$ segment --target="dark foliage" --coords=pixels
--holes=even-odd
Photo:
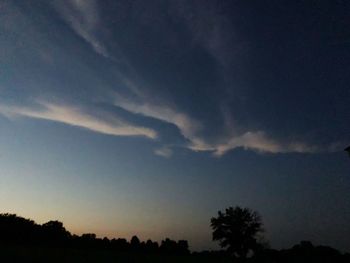
[[[42,234],[41,227],[31,220],[20,217],[13,214],[0,214],[0,244],[18,244],[37,243],[43,240]]]
[[[84,249],[89,248],[106,249],[115,251],[145,254],[188,254],[189,252],[188,242],[184,240],[174,241],[168,238],[162,241],[161,246],[151,240],[147,240],[147,242],[141,242],[137,236],[133,236],[129,242],[125,239],[121,238],[109,240],[107,237],[102,238],[97,238],[95,234],[91,233],[82,234],[81,236],[73,235],[66,230],[61,222],[57,221],[50,221],[44,224],[40,225],[31,220],[26,219],[13,214],[0,214],[0,245],[20,245],[33,246],[52,247],[73,248]]]
[[[267,249],[259,249],[251,258],[232,258],[228,251],[206,251],[189,253],[188,242],[184,240],[175,241],[167,238],[159,244],[148,239],[145,243],[135,236],[129,242],[125,239],[121,238],[115,239],[101,238],[97,238],[95,234],[89,233],[80,236],[72,235],[66,230],[61,222],[53,221],[40,225],[31,220],[20,217],[13,214],[0,214],[0,262],[150,262],[154,263],[161,262],[190,262],[213,263],[240,262],[263,263],[267,262],[280,263],[315,262],[343,263],[350,262],[350,254],[343,254],[333,248],[324,246],[315,246],[310,242],[304,241],[290,249],[279,250]]]
[[[50,221],[40,226],[39,228],[42,236],[42,242],[43,240],[46,244],[63,245],[69,241],[71,237],[71,234],[64,228],[63,223],[62,223],[58,221]]]
[[[218,241],[221,247],[227,250],[230,255],[240,258],[245,258],[250,251],[256,252],[260,247],[257,239],[259,234],[263,231],[261,218],[258,213],[247,208],[243,208],[236,206],[235,208],[231,207],[227,208],[223,214],[220,210],[218,213],[218,217],[211,218],[211,226],[213,229],[213,240]]]
[[[350,254],[342,254],[338,251],[330,247],[324,246],[313,246],[311,242],[307,241],[303,241],[299,244],[294,246],[290,249],[279,250],[267,249],[263,250],[256,254],[252,259],[253,262],[282,262],[289,263],[306,262],[310,263],[327,262],[341,263],[350,262]]]
[[[343,150],[346,151],[349,155],[350,158],[350,146],[347,147]]]
[[[160,250],[162,253],[169,254],[178,254],[176,255],[182,254],[186,254],[189,252],[188,249],[188,242],[185,240],[179,240],[178,242],[171,240],[168,238],[167,238],[161,242]]]

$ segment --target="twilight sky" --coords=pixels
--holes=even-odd
[[[105,1],[83,0],[32,1],[0,0],[0,212],[9,212],[32,218],[40,223],[53,219],[62,220],[68,230],[74,233],[93,232],[100,236],[129,238],[136,233],[141,239],[188,239],[193,250],[216,248],[211,241],[210,218],[229,205],[247,206],[260,212],[265,223],[266,237],[274,248],[287,247],[302,240],[309,240],[350,252],[350,160],[343,150],[350,142],[350,4],[346,1],[207,1],[163,0]]]

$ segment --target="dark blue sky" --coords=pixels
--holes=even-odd
[[[94,232],[100,235],[129,237],[136,233],[142,238],[160,239],[166,237],[188,239],[194,250],[215,247],[211,240],[209,222],[219,209],[232,205],[248,206],[259,211],[265,223],[267,239],[276,247],[286,247],[304,239],[350,251],[350,160],[342,150],[350,143],[350,88],[350,4],[346,1],[103,1],[86,0],[44,1],[13,1],[1,0],[0,6],[0,205],[5,212],[14,212],[41,222],[54,218],[62,220],[73,233]]]

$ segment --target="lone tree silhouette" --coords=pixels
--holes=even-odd
[[[343,150],[346,151],[349,155],[350,158],[350,146],[347,147]]]
[[[256,211],[253,211],[248,208],[243,208],[236,206],[227,208],[223,214],[220,210],[218,213],[218,217],[213,217],[211,220],[211,226],[213,229],[212,237],[214,241],[219,241],[220,246],[225,249],[234,257],[245,258],[250,251],[255,252],[260,246],[257,240],[261,232],[263,232],[261,217]]]

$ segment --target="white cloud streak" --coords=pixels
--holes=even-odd
[[[300,143],[282,144],[266,136],[264,132],[260,131],[248,131],[243,134],[220,139],[220,143],[209,143],[204,139],[197,135],[203,128],[199,122],[186,114],[175,109],[165,104],[154,104],[148,103],[136,88],[132,85],[132,91],[144,100],[142,104],[118,95],[116,96],[115,105],[129,112],[153,118],[168,123],[175,125],[183,136],[189,141],[188,148],[194,151],[212,151],[215,156],[221,156],[231,150],[238,148],[250,149],[259,152],[277,153],[290,152],[312,152],[316,151],[315,147],[310,147]],[[109,57],[107,50],[95,35],[99,22],[99,16],[95,0],[66,0],[57,2],[55,6],[63,18],[79,36],[83,38],[97,53],[105,57]],[[200,22],[200,17],[204,14],[200,13],[197,21],[187,21],[189,25],[195,34],[195,38],[203,44],[213,56],[222,62],[222,50],[225,50],[223,43],[226,43],[228,39],[222,37],[222,33],[217,30],[223,26],[206,27],[207,25]],[[137,128],[138,132],[130,126],[123,128],[111,126],[105,123],[98,123],[89,119],[83,118],[79,118],[84,121],[80,126],[105,133],[110,134],[128,133],[132,130],[136,133],[142,132],[146,137],[155,138],[155,132],[150,132],[149,128],[146,133],[144,128]],[[49,112],[39,114],[35,112],[26,111],[24,115],[29,117],[53,119],[73,125],[72,123],[78,123],[76,119],[69,120],[57,115],[62,109],[51,108]],[[171,148],[166,147],[155,150],[155,154],[169,158],[172,154]],[[219,17],[219,23],[225,23],[224,17]],[[74,116],[71,109],[69,114],[62,114],[65,116]],[[183,13],[184,17],[188,18],[186,13]],[[209,39],[203,36],[211,35]],[[129,88],[132,83],[127,83]],[[198,9],[204,12],[205,9]]]
[[[96,117],[82,111],[82,110],[75,107],[58,105],[56,104],[41,102],[40,104],[40,109],[35,108],[23,107],[0,105],[0,114],[4,115],[11,118],[16,117],[24,117],[48,120],[62,123],[87,129],[99,133],[117,136],[144,136],[153,139],[157,138],[157,134],[154,130],[147,128],[133,125],[119,119],[113,118],[113,120],[107,121]]]
[[[187,148],[197,152],[204,151],[209,151],[213,152],[213,155],[219,157],[232,150],[238,148],[242,148],[258,152],[271,153],[286,153],[290,152],[305,153],[311,153],[319,151],[318,147],[309,145],[299,142],[295,142],[283,143],[268,137],[263,131],[247,131],[242,134],[229,136],[224,138],[220,138],[218,143],[209,142],[197,134],[202,130],[203,127],[200,122],[181,112],[164,104],[160,105],[156,105],[145,102],[138,103],[132,100],[117,95],[115,101],[115,105],[125,110],[135,114],[139,114],[144,116],[149,117],[168,123],[175,125],[183,136],[189,141]],[[162,156],[168,155],[163,149],[156,152],[155,153]]]
[[[90,44],[93,49],[99,54],[103,56],[108,58],[110,57],[105,46],[102,44],[96,36],[96,34],[99,24],[99,16],[97,6],[97,2],[94,0],[62,0],[58,1],[55,1],[55,5],[56,9],[60,14],[63,20],[68,24],[69,24],[76,34],[83,38],[86,42]]]
[[[191,118],[187,115],[176,110],[168,106],[164,105],[156,105],[144,102],[145,103],[138,103],[134,101],[125,98],[117,94],[115,101],[115,105],[127,111],[156,119],[175,125],[180,131],[182,135],[186,138],[191,140],[194,139],[196,133],[201,127],[199,122]]]
[[[303,143],[296,142],[286,143],[282,143],[268,137],[265,133],[261,131],[253,132],[248,131],[241,135],[232,137],[228,139],[225,143],[215,145],[214,148],[215,148],[214,155],[217,156],[221,156],[233,149],[238,148],[242,148],[252,150],[259,152],[272,153],[286,153],[290,152],[305,153],[312,153],[318,151],[317,147],[307,145]]]
[[[167,147],[164,147],[156,149],[154,151],[155,154],[165,158],[170,158],[172,156],[173,152],[171,148]]]

